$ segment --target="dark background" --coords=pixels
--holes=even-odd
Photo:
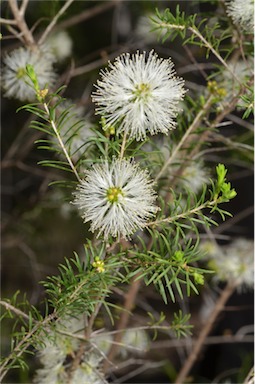
[[[26,294],[31,303],[38,306],[44,295],[42,288],[38,283],[47,276],[58,273],[58,264],[75,251],[79,252],[86,237],[82,223],[74,210],[60,209],[58,192],[47,184],[55,177],[56,172],[38,166],[37,162],[45,158],[45,153],[37,149],[33,142],[39,134],[29,128],[30,118],[26,112],[15,113],[21,102],[1,97],[2,131],[1,153],[2,159],[2,297],[10,297],[18,290]],[[191,63],[189,54],[178,39],[173,42],[159,42],[148,43],[134,33],[140,16],[156,8],[163,9],[167,7],[174,11],[177,4],[188,14],[203,12],[207,15],[220,15],[223,11],[218,1],[138,1],[123,1],[103,12],[80,23],[70,26],[67,30],[73,40],[73,57],[56,68],[66,82],[72,63],[77,67],[92,63],[96,60],[123,52],[154,49],[162,57],[172,57],[178,74],[191,84],[206,85],[206,79],[197,71],[186,72],[185,67]],[[253,238],[253,171],[252,160],[249,165],[238,153],[224,152],[219,155],[213,154],[206,159],[208,166],[214,168],[216,162],[220,159],[229,169],[230,180],[237,191],[237,197],[225,207],[237,218],[229,221],[221,233],[233,239],[237,236]],[[249,370],[253,357],[253,343],[219,344],[205,347],[190,375],[197,383],[210,382],[217,376],[221,383],[226,378],[232,378],[232,383],[241,382]],[[226,309],[220,316],[211,336],[220,336],[227,333],[233,334],[242,327],[253,323],[253,292],[234,293],[228,303]],[[157,360],[163,359],[167,361],[163,367],[140,374],[129,382],[146,383],[162,383],[172,382],[174,371],[178,371],[183,362],[186,347],[180,346],[178,354],[175,348],[164,348],[150,352],[149,356]],[[84,74],[70,78],[65,96],[85,106],[88,111],[93,111],[90,94],[99,72],[99,67]],[[26,18],[30,27],[41,17],[41,22],[36,28],[36,34],[40,35],[41,31],[64,2],[58,1],[32,1],[29,5]],[[92,1],[75,1],[62,18],[60,22],[106,2]],[[155,299],[149,289],[149,293],[141,292],[139,298],[150,303],[170,315],[179,307],[170,303],[167,308],[159,298]],[[20,383],[30,382],[35,360],[28,356],[31,372],[12,371],[5,382]],[[201,297],[192,297],[188,303],[197,334],[200,325],[197,313],[201,305]],[[9,345],[9,327],[6,323],[2,328],[2,354],[8,353]],[[16,39],[2,39],[2,55],[18,46]],[[200,62],[206,60],[195,47],[191,47],[191,54]],[[3,2],[1,13],[2,17],[10,17],[8,2]],[[234,123],[231,127],[231,135],[238,134],[240,127]],[[207,74],[210,74],[210,67],[215,59],[209,58]],[[243,113],[237,112],[236,116],[241,117]],[[3,27],[3,36],[7,33]],[[68,205],[68,196],[59,196],[66,198]],[[224,133],[229,136],[229,129]]]

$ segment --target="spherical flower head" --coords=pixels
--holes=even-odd
[[[215,277],[216,280],[225,281],[231,281],[237,284],[238,289],[253,288],[254,280],[254,260],[253,256],[254,246],[254,242],[250,240],[242,238],[236,238],[231,244],[224,246],[218,247],[218,251],[214,250],[211,254],[207,255],[210,257],[209,265],[214,269],[216,274]]]
[[[127,357],[128,354],[133,353],[131,354],[141,355],[145,353],[149,348],[150,344],[150,340],[145,330],[141,329],[133,329],[131,328],[126,331],[125,331],[123,335],[122,340],[123,347],[120,352],[122,356],[123,357]]]
[[[37,76],[40,89],[45,88],[48,83],[51,86],[55,82],[56,76],[53,69],[54,56],[44,48],[40,49],[32,50],[28,48],[18,48],[7,55],[3,60],[3,65],[1,74],[2,86],[5,91],[5,96],[18,99],[22,101],[36,101],[36,93],[32,83],[26,73],[26,67],[28,64],[32,65]]]
[[[175,118],[179,110],[178,104],[182,100],[185,93],[183,80],[176,77],[171,59],[160,59],[155,52],[151,51],[146,60],[146,52],[133,54],[123,54],[117,58],[113,64],[109,64],[109,69],[101,72],[102,80],[98,81],[96,86],[97,90],[92,96],[92,100],[97,104],[96,113],[102,115],[105,119],[107,124],[111,126],[116,125],[118,134],[124,132],[137,140],[144,140],[147,133],[153,135],[160,132],[165,134],[176,125]]]
[[[204,167],[202,163],[198,162],[193,162],[185,168],[182,174],[182,176],[181,183],[186,187],[190,189],[193,193],[197,193],[202,189],[203,185],[208,184],[209,182],[209,174],[208,170]]]
[[[254,60],[251,56],[246,60],[239,60],[235,62],[229,62],[228,65],[231,71],[231,73],[228,69],[224,69],[224,71],[216,77],[217,83],[226,91],[226,95],[223,100],[224,103],[222,107],[223,109],[225,104],[229,103],[233,99],[233,94],[237,94],[240,90],[240,82],[245,85],[250,79],[254,77]],[[247,107],[241,97],[240,98],[238,104],[238,109],[244,109]],[[252,95],[252,91],[246,86],[246,95],[253,99]],[[239,84],[236,79],[240,80]],[[234,73],[235,77],[231,74]]]
[[[58,364],[53,367],[49,366],[46,366],[37,370],[34,377],[33,382],[35,384],[58,384],[62,383],[67,382],[68,378],[63,365],[62,364]]]
[[[83,363],[75,370],[75,371],[72,378],[72,384],[103,384],[107,383],[103,376],[99,371],[95,369],[91,369],[87,364]]]
[[[79,183],[76,193],[74,203],[81,211],[84,222],[91,221],[91,231],[99,230],[98,236],[103,233],[105,240],[110,236],[127,238],[137,230],[143,228],[148,218],[154,216],[158,209],[154,204],[156,197],[153,188],[153,184],[149,179],[147,172],[140,169],[136,164],[125,159],[117,159],[113,158],[112,164],[106,161],[101,164],[95,164],[90,170],[86,171],[86,178]]]
[[[150,12],[144,15],[143,15],[138,18],[135,30],[135,36],[138,40],[140,43],[140,40],[145,42],[143,43],[148,44],[153,44],[157,43],[158,39],[158,34],[157,32],[152,30],[154,25],[153,24],[150,18],[156,15],[153,14],[155,13]]]
[[[49,37],[45,44],[52,52],[55,56],[57,60],[59,62],[63,61],[69,57],[72,53],[72,49],[73,43],[71,38],[67,32],[63,30],[61,30],[49,36]]]
[[[232,18],[234,23],[239,25],[246,31],[250,33],[254,33],[254,0],[231,0],[226,2],[228,15]]]

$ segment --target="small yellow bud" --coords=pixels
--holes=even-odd
[[[104,261],[99,259],[100,258],[96,257],[94,262],[92,264],[93,267],[97,269],[96,270],[100,273],[103,273],[105,270],[104,265]]]
[[[39,90],[38,89],[37,94],[39,100],[44,100],[48,93],[48,89],[41,89],[43,90]]]

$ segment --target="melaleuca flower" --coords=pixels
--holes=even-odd
[[[76,335],[83,336],[84,320],[82,316],[79,318],[69,317],[57,323],[56,328],[48,333],[48,338],[44,341],[44,345],[39,348],[38,355],[42,368],[37,369],[33,382],[36,384],[55,384],[66,383],[70,381],[68,375],[68,367],[70,367],[70,362],[76,355],[81,345],[81,341],[76,338]],[[83,356],[79,365],[78,365],[73,373],[71,384],[89,383],[101,384],[106,383],[103,375],[100,371],[99,366],[102,360],[102,356],[99,345],[95,350],[86,351]],[[60,332],[64,331],[74,335],[74,337],[68,336]]]
[[[114,63],[109,64],[110,70],[101,71],[102,80],[98,81],[96,86],[97,90],[92,96],[92,100],[97,104],[96,113],[102,115],[109,126],[116,126],[117,133],[125,132],[132,138],[139,140],[145,139],[147,133],[153,135],[160,132],[165,134],[176,125],[174,119],[180,109],[178,105],[183,98],[185,92],[183,87],[184,81],[176,77],[171,59],[162,59],[158,58],[157,54],[151,51],[146,60],[146,53],[127,54],[123,54],[116,59]]]
[[[106,384],[107,382],[104,377],[103,373],[100,370],[99,366],[103,358],[103,355],[98,354],[100,353],[86,352],[83,358],[83,361],[75,371],[72,378],[72,384]]]
[[[181,176],[180,183],[187,188],[189,188],[192,192],[196,194],[197,193],[202,189],[203,185],[208,184],[209,182],[209,174],[208,170],[204,167],[202,163],[198,162],[192,162],[191,164],[184,168],[184,169]]]
[[[158,33],[154,30],[155,31],[152,30],[154,25],[153,24],[151,20],[151,17],[155,16],[154,13],[150,12],[145,15],[140,16],[137,21],[136,27],[134,32],[135,34],[136,39],[140,42],[138,43],[143,42],[146,44],[153,44],[157,43],[158,39]]]
[[[18,48],[7,55],[3,60],[3,65],[1,74],[2,86],[5,91],[5,96],[16,98],[22,101],[36,101],[36,94],[32,82],[26,73],[26,66],[29,64],[33,66],[36,75],[37,75],[39,86],[43,90],[47,85],[47,84],[51,86],[55,82],[56,76],[53,69],[54,56],[50,52],[43,48],[40,50],[32,50],[28,48]]]
[[[215,79],[222,89],[224,89],[226,94],[224,98],[220,104],[222,110],[224,109],[226,104],[228,105],[232,99],[234,95],[240,92],[240,87],[250,81],[254,76],[254,60],[251,56],[246,60],[239,60],[235,62],[228,62],[228,66],[230,71],[225,68],[222,73],[218,75]],[[248,106],[244,102],[240,96],[240,98],[237,106],[239,110],[240,109],[244,109]],[[253,100],[252,90],[246,87],[246,96],[249,96],[250,99]]]
[[[147,219],[153,216],[158,209],[154,204],[156,197],[152,187],[153,183],[149,179],[147,172],[139,169],[138,165],[132,163],[128,160],[113,159],[112,163],[106,162],[93,165],[92,169],[86,171],[85,179],[79,184],[75,195],[74,203],[81,211],[84,222],[91,221],[91,231],[99,230],[99,234],[104,234],[105,239],[110,236],[127,238],[137,230],[143,228]]]
[[[178,152],[174,158],[174,161],[170,163],[166,170],[167,175],[173,178],[177,177],[177,188],[185,188],[196,194],[202,190],[203,186],[210,182],[210,175],[208,169],[204,165],[203,160],[197,161],[193,161],[185,157],[182,151],[178,151]],[[176,146],[174,145],[171,149],[163,144],[161,151],[164,156],[166,163],[170,157],[171,157],[175,150]]]
[[[226,1],[228,15],[232,18],[234,23],[239,24],[242,28],[248,32],[253,33],[254,31],[254,0],[229,0],[231,1]]]
[[[123,347],[121,348],[120,353],[122,357],[127,357],[127,355],[131,354],[140,355],[144,354],[149,348],[150,344],[150,340],[148,335],[145,330],[141,329],[135,329],[129,328],[131,329],[126,330],[123,335],[122,340]]]
[[[207,255],[209,260],[208,264],[215,272],[215,281],[230,281],[237,284],[237,288],[253,288],[254,280],[254,262],[253,258],[254,242],[250,240],[242,238],[237,238],[231,243],[225,246],[218,246],[215,244],[209,243],[202,244],[202,249],[209,251]]]
[[[55,57],[56,57],[57,61],[62,61],[69,57],[72,53],[72,48],[73,44],[72,40],[67,32],[63,30],[61,30],[49,36],[50,37],[46,40],[45,45],[49,50],[51,50]]]

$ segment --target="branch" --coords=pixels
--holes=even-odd
[[[12,312],[19,316],[20,316],[24,318],[29,321],[30,319],[30,317],[24,312],[15,307],[9,303],[4,301],[0,300],[0,305],[4,306],[6,309],[7,310]]]
[[[191,215],[196,214],[206,208],[211,208],[218,202],[215,200],[211,201],[208,201],[197,207],[182,213],[171,217],[167,217],[159,220],[146,223],[144,227],[155,226],[157,226],[163,223],[171,223],[184,218]]]
[[[24,18],[24,15],[25,9],[27,5],[27,1],[24,1],[20,9],[18,7],[17,0],[7,0],[9,1],[9,5],[12,11],[15,21],[16,19],[16,24],[20,30],[21,32],[21,36],[24,37],[24,41],[26,45],[32,48],[36,48],[37,46],[34,39],[32,34],[28,27],[26,22]]]
[[[14,19],[5,19],[0,17],[0,24],[16,25],[17,25],[17,21]]]
[[[142,279],[137,279],[138,277],[139,276],[135,275],[129,289],[128,293],[126,295],[126,299],[123,307],[123,311],[121,315],[120,319],[116,328],[115,335],[114,339],[114,344],[112,344],[108,354],[108,360],[105,360],[104,363],[103,367],[103,371],[106,372],[109,367],[109,361],[112,361],[116,355],[118,351],[119,347],[119,345],[115,343],[120,343],[122,338],[123,333],[128,323],[129,318],[131,311],[133,308],[136,297],[142,282]]]
[[[194,364],[197,359],[202,348],[205,342],[207,336],[211,331],[216,320],[218,316],[223,309],[227,301],[233,293],[236,287],[235,281],[233,282],[229,282],[225,288],[222,292],[216,303],[214,308],[210,314],[205,325],[202,329],[199,335],[195,344],[190,353],[188,358],[184,364],[175,381],[176,384],[184,383],[185,379],[189,373]]]
[[[179,143],[174,150],[172,154],[166,162],[156,177],[155,180],[156,181],[159,179],[168,167],[174,160],[178,152],[185,142],[189,136],[199,125],[204,114],[208,111],[211,106],[212,100],[213,100],[213,96],[211,95],[208,99],[204,106],[200,111],[195,118],[193,122],[187,130]]]
[[[97,5],[93,8],[84,11],[77,15],[73,16],[70,18],[58,24],[54,29],[54,30],[65,29],[82,22],[103,12],[112,7],[116,6],[120,0],[112,0],[114,1],[107,2]]]
[[[77,171],[67,151],[60,135],[58,131],[54,121],[50,118],[50,112],[46,103],[43,103],[44,108],[50,119],[50,123],[57,137],[59,143],[71,168],[75,175],[78,181],[80,182],[81,180]]]
[[[51,31],[54,27],[60,17],[72,3],[75,0],[67,0],[63,7],[58,12],[50,23],[45,30],[43,34],[40,38],[38,42],[39,45],[43,44],[46,39]]]
[[[56,318],[56,314],[54,311],[52,314],[47,317],[41,322],[37,321],[33,319],[35,325],[31,330],[31,331],[27,333],[25,337],[20,340],[20,341],[5,360],[3,361],[1,366],[0,369],[0,382],[2,382],[3,378],[4,378],[8,371],[8,364],[11,363],[9,364],[15,363],[15,362],[25,351],[31,344],[30,338],[31,340],[31,338],[40,328],[45,326],[55,318]]]

